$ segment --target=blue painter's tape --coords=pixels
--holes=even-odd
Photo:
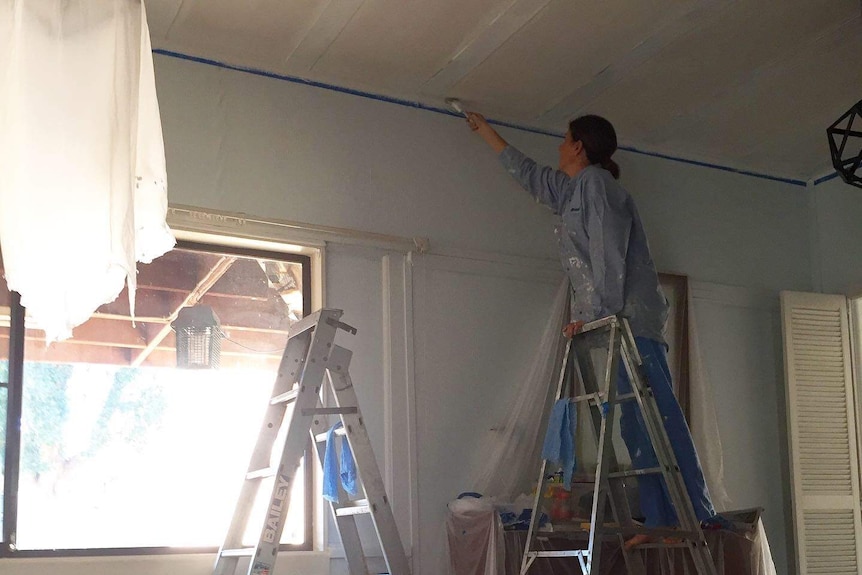
[[[294,76],[280,74],[243,66],[229,64],[210,59],[162,49],[153,49],[154,54],[200,63],[221,68],[328,90],[398,105],[437,113],[460,118],[462,115],[445,108],[432,106],[417,102],[344,87]],[[620,146],[619,149],[629,152],[737,174],[805,187],[807,183],[801,180],[769,175],[700,161],[687,159],[626,146]],[[496,120],[488,119],[489,123],[499,126],[550,137],[563,138],[565,133],[558,132]],[[814,182],[816,184],[836,176],[832,175]]]
[[[802,180],[788,178],[739,169],[721,165],[695,160],[686,159],[659,153],[646,151],[631,147],[620,146],[619,149],[628,151],[634,153],[680,162],[692,165],[725,171],[742,175],[790,184],[803,187],[807,186],[806,182]]]
[[[812,182],[814,186],[818,185],[839,177],[838,172],[834,172],[827,175],[816,179]]]

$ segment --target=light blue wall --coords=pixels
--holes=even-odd
[[[851,295],[859,295],[862,291],[862,189],[846,184],[837,177],[812,187],[812,209],[814,213],[814,223],[815,235],[813,277],[815,288],[826,293],[835,293]]]
[[[432,248],[554,260],[550,213],[534,203],[508,179],[486,147],[455,117],[165,57],[156,57],[156,73],[166,141],[171,202],[268,217],[430,239]],[[779,572],[786,572],[788,531],[779,496],[784,482],[780,426],[782,377],[778,324],[772,320],[778,289],[812,290],[812,262],[822,260],[824,286],[861,280],[860,270],[849,274],[842,267],[860,253],[859,228],[849,238],[840,231],[822,232],[823,226],[849,226],[858,204],[844,190],[818,189],[820,240],[813,250],[809,191],[803,187],[620,151],[623,183],[637,200],[659,269],[686,274],[695,282],[736,286],[733,296],[696,301],[705,364],[715,388],[730,494],[739,505],[767,505],[767,524]],[[427,267],[416,278],[417,373],[420,535],[421,563],[431,571],[438,556],[443,508],[458,491],[471,442],[456,446],[457,438],[470,432],[470,410],[459,404],[459,388],[473,404],[487,396],[491,411],[502,411],[519,371],[513,357],[528,359],[526,325],[537,331],[542,322],[534,319],[547,311],[554,283],[547,277],[476,272],[448,265]],[[554,163],[559,139],[507,129],[501,132],[513,143],[541,160]],[[482,317],[494,316],[493,324],[520,326],[494,340],[493,350],[481,341]],[[738,304],[750,292],[756,294],[753,313],[745,313]],[[348,285],[329,286],[331,296],[347,300]],[[491,368],[488,381],[480,376],[483,363]],[[856,256],[833,254],[840,245]],[[367,297],[373,297],[376,280],[367,284]]]

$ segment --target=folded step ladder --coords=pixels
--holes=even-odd
[[[632,575],[647,575],[639,549],[659,547],[680,547],[688,550],[698,575],[716,575],[716,569],[686,488],[652,391],[641,370],[642,362],[627,320],[620,316],[610,316],[585,325],[567,344],[561,368],[556,396],[558,400],[567,396],[572,403],[588,402],[597,443],[597,467],[594,485],[588,543],[586,549],[538,550],[536,538],[548,535],[539,530],[542,494],[546,486],[548,461],[542,463],[520,574],[526,575],[536,558],[577,558],[584,575],[598,575],[600,570],[602,542],[607,536],[618,539],[628,573]],[[679,529],[650,529],[637,525],[632,518],[625,487],[625,479],[649,474],[662,474],[680,523]],[[658,467],[648,469],[620,470],[613,446],[613,428],[618,405],[625,401],[636,401],[658,460]],[[628,550],[623,546],[625,539],[638,534],[672,538],[680,543],[652,543]],[[616,378],[621,360],[629,376],[632,392],[618,395]],[[595,372],[591,349],[603,348],[607,354],[601,379]],[[585,394],[572,397],[575,379],[582,381]],[[605,511],[609,502],[614,524],[606,524]]]
[[[247,575],[272,575],[290,500],[290,493],[310,435],[317,441],[317,452],[322,465],[329,416],[339,416],[355,461],[362,499],[350,501],[345,496],[330,505],[345,551],[350,575],[370,575],[356,523],[356,515],[370,515],[390,575],[410,575],[410,569],[375,457],[371,447],[349,373],[352,352],[333,343],[337,330],[342,329],[355,334],[356,330],[340,321],[343,311],[334,309],[323,309],[292,325],[262,426],[225,540],[219,551],[213,575],[235,575],[240,559],[249,558]],[[263,479],[275,476],[258,543],[253,547],[242,547],[242,536],[248,525],[253,505]],[[272,469],[270,461],[276,439],[283,424],[288,428],[278,466]],[[336,407],[323,407],[321,392],[327,386]]]

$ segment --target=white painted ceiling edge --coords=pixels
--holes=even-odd
[[[342,86],[315,81],[227,63],[202,57],[161,49],[155,49],[154,53],[161,56],[191,61],[197,63],[265,77],[269,78],[347,94],[352,96],[371,99],[394,105],[420,109],[428,112],[460,117],[460,114],[450,109],[445,102],[440,106],[373,93]],[[798,186],[818,185],[839,176],[834,170],[828,170],[816,178],[805,180],[738,168],[732,166],[715,163],[705,159],[687,158],[639,148],[622,141],[618,147],[622,151],[733,173],[745,176],[770,180]],[[531,133],[562,139],[565,134],[537,127],[488,118],[489,122],[494,125]]]

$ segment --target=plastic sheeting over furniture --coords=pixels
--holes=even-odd
[[[0,236],[8,288],[18,292],[35,326],[45,330],[48,341],[70,337],[72,328],[86,321],[99,305],[115,300],[127,281],[132,313],[134,309],[136,261],[148,262],[172,248],[175,239],[166,224],[167,194],[164,147],[156,93],[150,40],[144,7],[140,0],[10,0],[0,5]]]
[[[446,519],[446,541],[449,560],[449,575],[496,575],[503,572],[505,558],[502,525],[493,501],[487,498],[477,498],[469,495],[460,497],[448,504]]]

